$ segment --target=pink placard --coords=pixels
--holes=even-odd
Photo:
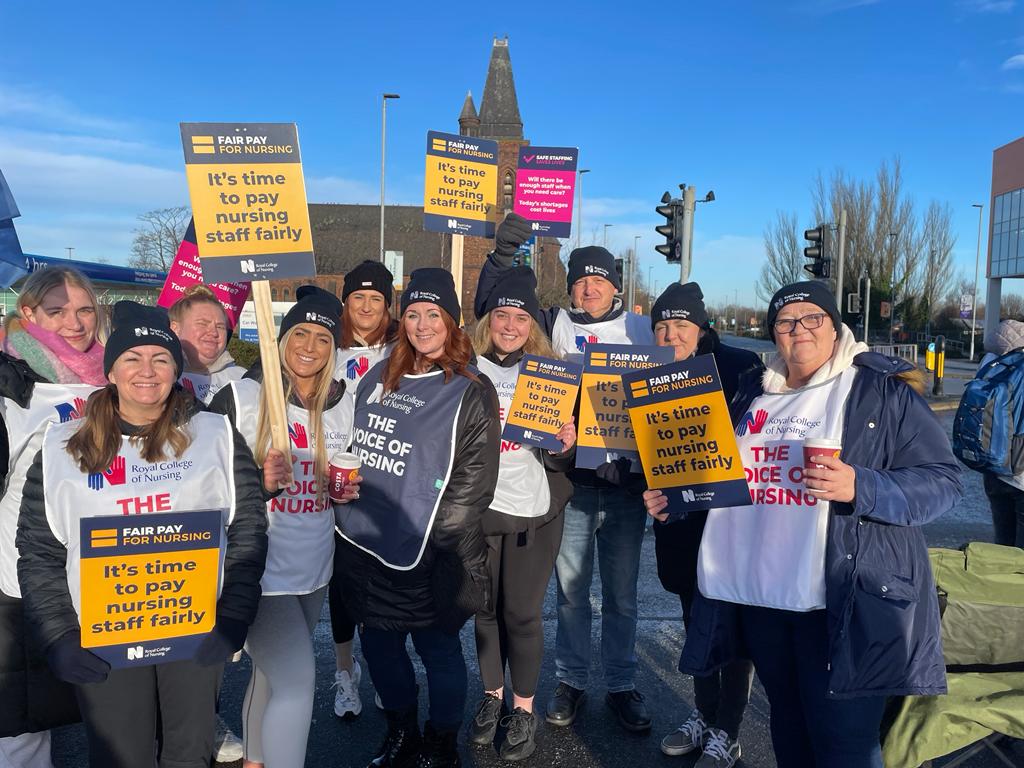
[[[577,148],[538,147],[524,146],[519,150],[514,207],[515,212],[530,221],[535,234],[553,237],[566,237],[570,236],[578,152]]]
[[[179,247],[157,302],[157,306],[170,307],[181,298],[189,287],[203,283],[198,249],[195,239],[194,223],[190,222],[184,238]],[[250,293],[251,284],[246,282],[212,283],[206,285],[216,296],[224,308],[229,323],[232,328],[237,327],[239,317]]]

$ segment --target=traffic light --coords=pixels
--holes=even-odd
[[[656,207],[656,212],[668,220],[665,224],[655,227],[656,232],[666,238],[666,242],[655,246],[655,250],[665,256],[668,263],[680,263],[682,259],[683,233],[683,201],[679,199],[673,199],[667,190],[661,198],[662,205]]]
[[[624,285],[624,258],[615,258],[614,263],[615,269],[618,275],[619,281],[620,286]]]
[[[804,248],[804,257],[812,260],[810,264],[805,264],[804,269],[817,279],[828,279],[831,275],[832,245],[832,233],[830,224],[820,224],[817,228],[805,230],[804,237],[811,245]]]

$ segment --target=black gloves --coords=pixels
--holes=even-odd
[[[532,235],[532,229],[530,223],[520,215],[510,212],[497,227],[494,253],[503,266],[512,266],[512,260],[516,252]]]
[[[193,660],[201,666],[211,666],[225,662],[236,652],[242,648],[248,631],[248,624],[235,619],[223,618],[218,618],[214,628],[201,643],[197,650]]]
[[[64,682],[77,685],[102,682],[106,680],[110,667],[108,663],[81,646],[81,636],[79,631],[73,631],[65,634],[53,644],[47,653],[47,662],[54,675]]]
[[[630,480],[632,461],[626,457],[621,457],[612,462],[607,462],[600,465],[594,470],[597,477],[617,487],[624,487]]]

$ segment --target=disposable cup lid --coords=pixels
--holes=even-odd
[[[342,468],[359,468],[362,462],[357,454],[346,452],[334,454],[330,460],[330,464]]]

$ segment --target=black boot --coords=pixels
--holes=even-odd
[[[423,741],[419,730],[417,708],[415,704],[411,709],[404,711],[384,710],[388,725],[388,731],[376,757],[369,763],[368,768],[414,768]]]
[[[419,755],[414,768],[459,768],[460,762],[457,750],[457,740],[458,730],[454,730],[441,732],[435,731],[431,722],[427,721],[424,728],[423,740]]]

